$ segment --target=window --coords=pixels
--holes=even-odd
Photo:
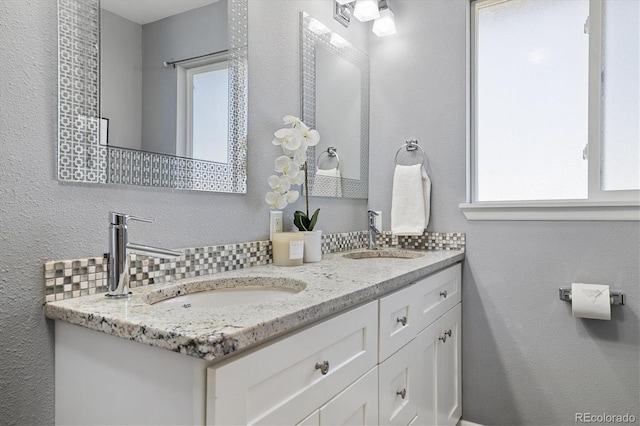
[[[225,164],[229,162],[229,75],[228,61],[224,58],[210,58],[191,62],[176,67],[177,75],[177,116],[176,137],[177,155],[196,159],[216,162]]]
[[[228,92],[228,63],[224,61],[190,69],[187,70],[187,123],[191,123],[187,128],[187,150],[192,158],[202,159],[222,163],[228,163],[228,107],[229,103]]]
[[[640,186],[640,2],[623,0],[485,0],[472,3],[471,46],[470,141],[469,145],[468,202],[460,206],[469,219],[587,219],[639,220]]]

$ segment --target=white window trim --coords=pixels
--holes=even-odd
[[[589,200],[563,200],[496,202],[478,202],[473,199],[477,191],[475,173],[476,155],[473,143],[475,139],[475,124],[473,120],[472,103],[476,101],[475,90],[475,56],[476,46],[472,47],[477,26],[477,13],[471,11],[477,9],[479,4],[486,6],[502,2],[507,0],[490,0],[474,2],[470,0],[470,6],[467,10],[467,95],[467,109],[466,113],[467,131],[467,145],[466,202],[458,206],[468,220],[562,220],[611,221],[640,221],[640,191],[602,191],[600,179],[601,100],[602,56],[601,36],[602,20],[602,0],[591,0],[589,14],[590,18],[589,55],[589,129],[588,168]]]

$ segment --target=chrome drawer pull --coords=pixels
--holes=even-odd
[[[445,343],[447,338],[447,334],[450,338],[452,334],[452,330],[450,328],[448,331],[444,332],[442,337],[439,337],[439,340],[442,340],[443,343]]]
[[[445,289],[444,291],[440,292],[440,296],[444,296],[442,297],[446,298],[448,293],[447,292]]]
[[[407,317],[405,316],[401,317],[399,317],[397,318],[397,322],[402,324],[404,327],[407,323]]]
[[[400,391],[398,391],[397,390],[396,395],[400,395],[402,399],[405,399],[406,397],[406,388],[404,388]]]
[[[326,375],[328,373],[329,369],[329,363],[328,361],[324,361],[321,363],[316,363],[315,368],[320,370],[322,375]]]

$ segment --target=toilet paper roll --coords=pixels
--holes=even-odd
[[[611,310],[609,285],[577,283],[572,283],[572,313],[574,317],[605,320],[611,320]]]

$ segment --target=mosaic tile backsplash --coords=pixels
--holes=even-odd
[[[267,240],[242,243],[183,249],[184,255],[174,259],[163,259],[130,254],[130,286],[135,287],[207,275],[272,263],[272,249],[271,242]],[[105,255],[83,259],[44,262],[45,296],[47,302],[106,292],[107,286],[107,259]],[[464,233],[439,233],[427,232],[419,236],[396,236],[387,231],[377,235],[378,248],[401,248],[423,250],[465,250],[466,238]],[[322,236],[322,254],[366,248],[368,243],[368,231],[357,231],[345,233],[327,234]]]

